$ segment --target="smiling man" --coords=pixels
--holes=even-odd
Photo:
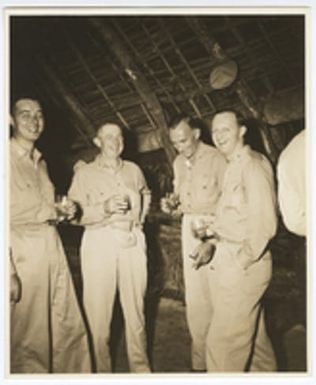
[[[221,195],[217,206],[215,220],[212,229],[214,238],[207,241],[211,247],[216,249],[210,268],[210,289],[214,309],[211,319],[206,341],[207,349],[207,371],[212,372],[275,371],[276,366],[274,353],[265,329],[264,316],[260,301],[270,282],[272,269],[271,253],[268,248],[269,242],[275,234],[277,225],[275,187],[272,169],[270,163],[263,155],[252,150],[249,146],[244,144],[244,138],[247,128],[242,117],[235,111],[223,111],[215,115],[212,122],[212,137],[216,146],[227,160],[228,164],[224,177]],[[207,243],[201,245],[201,252],[207,247]]]
[[[206,236],[203,232],[212,221],[220,194],[223,175],[227,163],[217,149],[204,143],[200,139],[201,132],[197,122],[186,116],[177,116],[170,126],[169,133],[170,139],[178,154],[173,164],[174,172],[174,191],[180,206],[175,210],[183,214],[181,231],[183,266],[185,289],[186,312],[188,325],[192,341],[191,354],[191,370],[197,372],[206,371],[206,337],[208,332],[213,311],[212,295],[209,291],[209,268],[210,256],[205,253],[206,259],[197,263],[192,259],[194,251],[202,239]],[[161,210],[167,213],[171,212],[168,198],[162,198],[161,203]]]
[[[81,257],[83,281],[83,300],[92,336],[96,368],[96,372],[111,372],[112,368],[109,349],[110,327],[115,297],[118,288],[125,321],[128,359],[131,372],[143,373],[150,372],[146,351],[146,343],[144,309],[144,299],[147,282],[147,266],[146,245],[142,226],[149,207],[150,195],[143,173],[136,164],[128,161],[122,160],[121,155],[124,146],[121,128],[117,125],[112,123],[106,123],[98,129],[94,142],[100,149],[100,153],[93,162],[81,165],[75,173],[68,195],[81,206],[82,212],[80,223],[85,226],[81,247]]]
[[[13,130],[13,135],[10,141],[10,291],[11,313],[10,327],[11,335],[11,373],[72,373],[87,372],[91,370],[89,353],[85,329],[77,301],[69,269],[60,239],[52,221],[56,219],[56,212],[54,204],[54,188],[48,176],[46,165],[35,145],[44,128],[44,121],[42,109],[38,101],[26,98],[18,100],[12,108],[11,123]],[[70,219],[75,213],[75,205],[71,202],[64,214]]]

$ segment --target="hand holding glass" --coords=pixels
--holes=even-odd
[[[104,203],[104,208],[105,212],[111,215],[114,214],[124,214],[129,210],[131,209],[131,202],[129,196],[126,194],[116,194],[107,199]]]
[[[160,202],[161,209],[163,212],[171,214],[171,213],[177,209],[180,203],[178,194],[173,193],[167,193],[166,196],[161,199],[161,204]]]
[[[131,204],[129,196],[126,194],[121,194],[117,196],[117,202],[116,200],[117,206],[119,210],[120,211],[125,214],[127,211],[131,209]]]
[[[202,218],[196,218],[191,221],[191,230],[194,237],[202,241],[206,241],[205,240],[210,238],[209,227],[211,222],[206,220]]]
[[[76,210],[76,204],[65,195],[58,195],[56,196],[55,205],[57,217],[57,222],[62,222],[66,220],[70,220],[75,216]]]

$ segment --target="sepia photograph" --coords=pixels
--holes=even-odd
[[[54,379],[54,374],[90,376],[94,379],[123,374],[138,374],[149,380],[155,375],[181,375],[194,380],[226,375],[285,378],[289,375],[310,376],[311,368],[309,279],[307,197],[309,119],[307,105],[310,97],[307,85],[309,62],[310,12],[309,8],[176,8],[172,9],[66,8],[9,8],[5,9],[7,126],[6,130],[8,231],[6,248],[7,314],[6,378],[14,380],[36,374]]]

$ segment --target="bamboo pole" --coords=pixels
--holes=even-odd
[[[162,143],[164,147],[165,151],[171,171],[171,166],[175,156],[175,151],[168,138],[168,129],[160,102],[154,92],[150,88],[145,77],[143,75],[131,56],[127,48],[118,37],[115,31],[110,23],[105,23],[100,19],[95,18],[88,20],[91,24],[99,33],[104,41],[111,50],[124,69],[125,72],[141,97],[150,114],[155,122],[159,130]]]
[[[48,62],[41,57],[38,56],[35,60],[37,61],[40,68],[42,69],[46,79],[51,89],[55,90],[56,94],[61,96],[65,102],[72,115],[78,123],[78,127],[76,126],[77,130],[80,125],[82,131],[80,130],[81,135],[83,131],[88,139],[88,143],[92,146],[91,139],[95,134],[95,129],[92,123],[88,117],[81,111],[84,110],[80,107],[78,102],[74,95],[70,92],[60,79],[54,70],[49,64]]]
[[[90,69],[88,64],[87,62],[83,57],[80,51],[75,45],[69,37],[67,36],[68,43],[77,57],[79,62],[82,66],[97,89],[107,103],[113,111],[114,113],[125,128],[130,129],[130,128],[127,122],[122,115],[116,108],[111,99],[106,92],[102,86],[100,85]]]
[[[230,28],[238,42],[244,47],[244,51],[246,55],[248,60],[252,63],[254,67],[258,67],[258,56],[254,55],[252,55],[248,47],[248,43],[246,43],[233,22],[227,17],[225,18],[227,26]],[[269,78],[263,70],[263,74],[262,78],[269,92],[273,92],[274,87],[273,86]]]
[[[180,110],[176,103],[174,101],[171,95],[160,80],[156,77],[154,72],[143,58],[141,54],[136,50],[135,45],[131,44],[130,40],[129,40],[124,32],[120,30],[121,31],[119,31],[122,36],[124,40],[135,55],[138,59],[139,60],[141,60],[143,65],[147,70],[154,80],[163,91],[167,97],[167,99],[173,106],[177,112],[180,112]],[[145,26],[143,25],[142,24],[142,28],[147,35],[149,34]],[[117,29],[119,28],[116,25]]]
[[[189,73],[196,84],[198,88],[199,88],[203,87],[199,80],[190,66],[188,62],[175,42],[173,38],[166,27],[164,21],[160,19],[159,20],[160,24],[165,33],[166,33],[173,48],[183,63],[188,72]],[[215,111],[216,107],[212,101],[207,95],[203,94],[203,95],[207,102],[209,104],[213,111]]]
[[[262,114],[259,107],[242,80],[238,80],[235,86],[235,90],[240,100],[249,112],[251,116],[259,120],[260,117],[260,133],[266,150],[272,162],[275,163],[278,156],[278,152],[274,143],[270,132],[267,126],[262,119]],[[187,22],[203,44],[208,53],[220,64],[224,61],[229,59],[227,54],[216,40],[209,33],[202,20],[197,18],[186,18]]]
[[[158,53],[159,57],[162,61],[167,69],[174,79],[177,79],[177,82],[181,89],[183,94],[188,94],[188,92],[186,88],[180,80],[178,75],[175,72],[173,68],[172,68],[162,52],[158,46],[149,34],[147,34],[148,37],[155,51]],[[191,95],[189,99],[189,102],[194,112],[199,116],[201,116],[201,114],[198,108]]]

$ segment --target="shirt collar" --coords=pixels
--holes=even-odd
[[[124,162],[123,159],[120,158],[120,161],[118,167],[114,169],[114,168],[105,164],[102,160],[102,158],[100,154],[96,156],[96,163],[97,167],[101,168],[102,169],[108,170],[110,172],[114,174],[118,173],[123,167],[124,166]]]
[[[11,149],[12,149],[14,154],[19,158],[27,158],[31,160],[32,160],[31,156],[31,152],[33,151],[33,160],[34,164],[38,164],[39,161],[42,157],[42,155],[40,151],[39,151],[35,148],[31,151],[28,150],[24,148],[19,144],[15,138],[12,138],[10,141],[11,145]]]
[[[228,160],[229,163],[237,162],[241,161],[247,157],[249,155],[250,149],[249,145],[245,145],[235,153],[234,154],[231,159]]]
[[[192,168],[192,167],[196,161],[198,159],[202,158],[205,152],[206,146],[202,141],[200,141],[197,143],[197,147],[195,152],[190,159],[187,159],[187,158],[183,156],[183,159],[185,163],[188,168]]]

